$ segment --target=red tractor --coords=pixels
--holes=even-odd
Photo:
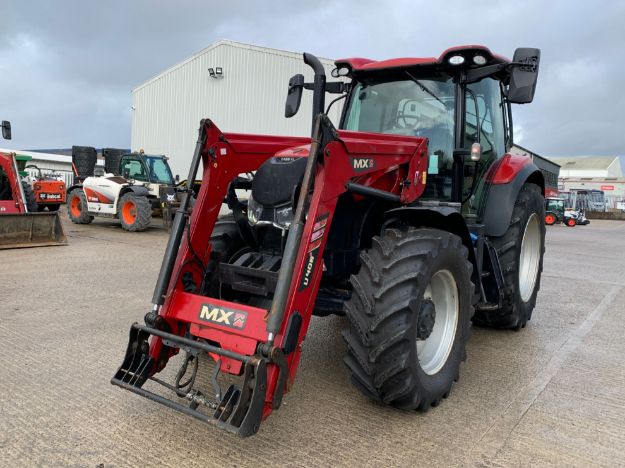
[[[32,197],[32,192],[28,192],[30,186],[22,180],[16,160],[16,156],[14,152],[8,153],[0,152],[0,249],[61,245],[67,245],[67,240],[57,213],[36,213],[36,205],[33,198],[29,198],[27,194]],[[11,139],[11,127],[9,121],[2,121],[2,135],[6,140]]]
[[[345,361],[355,386],[370,399],[400,408],[425,411],[448,396],[465,357],[471,324],[518,330],[530,319],[539,289],[544,249],[544,178],[530,158],[507,154],[513,142],[511,104],[533,101],[540,58],[539,49],[517,49],[511,61],[480,45],[447,49],[439,58],[403,58],[376,62],[360,58],[338,60],[333,75],[350,81],[327,82],[322,64],[311,54],[304,54],[304,61],[314,70],[314,82],[306,83],[302,74],[290,79],[285,113],[288,118],[298,111],[303,89],[313,90],[312,138],[285,137],[224,133],[211,120],[202,120],[188,180],[195,180],[201,162],[204,180],[190,211],[192,192],[186,190],[176,215],[145,324],[133,323],[125,358],[111,383],[242,436],[254,434],[292,386],[312,315],[346,314],[350,325],[342,332],[346,343]],[[338,93],[346,102],[338,130],[328,119],[324,101],[326,93]],[[180,366],[171,382],[157,375],[176,360]],[[214,361],[212,378],[203,379],[197,367]],[[217,217],[225,201],[233,214],[225,219]],[[238,197],[246,189],[250,197]]]

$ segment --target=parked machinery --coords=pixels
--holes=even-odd
[[[118,218],[123,229],[129,231],[143,231],[151,224],[153,210],[161,210],[160,194],[163,187],[173,190],[174,182],[166,157],[161,155],[146,155],[141,151],[137,153],[122,153],[110,150],[104,152],[105,162],[105,171],[96,171],[96,153],[94,148],[74,146],[72,158],[76,177],[75,184],[68,188],[67,200],[69,218],[76,224],[90,224],[95,216]]]
[[[22,181],[14,153],[8,153],[0,152],[0,249],[43,246],[62,245],[66,244],[67,240],[57,213],[36,213],[36,206],[29,205],[29,200],[27,196],[29,185]],[[2,134],[5,139],[11,139],[11,129],[9,121],[2,121]]]
[[[512,62],[479,45],[448,49],[438,58],[394,59],[379,62],[358,58],[337,61],[334,76],[343,76],[351,82],[327,82],[323,66],[312,54],[303,55],[316,76],[311,84],[298,74],[290,79],[285,113],[288,118],[298,111],[303,89],[313,89],[312,138],[250,135],[223,132],[210,120],[203,120],[187,180],[194,180],[202,163],[203,182],[190,214],[191,191],[185,192],[175,218],[146,323],[132,325],[126,355],[111,383],[197,418],[247,437],[257,432],[263,419],[280,407],[284,393],[292,387],[312,314],[346,313],[349,326],[342,332],[348,349],[344,359],[355,386],[369,398],[395,407],[425,411],[447,397],[464,361],[471,322],[499,328],[521,329],[531,317],[540,283],[544,245],[544,177],[528,157],[506,154],[512,143],[511,103],[530,103],[534,96],[540,54],[538,49],[517,49]],[[325,93],[337,93],[347,101],[338,130],[325,114]],[[180,367],[171,383],[158,375],[175,355]],[[207,356],[215,363],[209,383],[197,368]],[[233,213],[230,218],[217,219],[224,199]],[[248,200],[237,197],[237,190],[248,190]],[[242,175],[256,171],[252,179]]]

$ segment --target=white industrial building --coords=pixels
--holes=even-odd
[[[9,149],[4,149],[0,148],[0,152],[13,152],[18,155],[29,156],[33,159],[27,162],[27,165],[34,165],[40,168],[43,174],[48,174],[53,172],[62,177],[68,186],[72,184],[73,180],[72,163],[71,156],[57,154],[32,151]],[[37,175],[37,169],[27,169],[27,172],[33,177]]]
[[[289,77],[302,72],[308,81],[312,81],[313,71],[303,63],[303,54],[245,44],[227,40],[221,40],[134,88],[132,94],[133,109],[131,147],[134,152],[143,147],[146,153],[167,155],[174,174],[186,178],[198,134],[199,121],[203,118],[210,118],[225,132],[302,136],[310,135],[312,106],[312,91],[304,91],[299,114],[289,119],[283,117]],[[342,101],[333,106],[330,117],[337,125],[340,115]],[[334,64],[332,60],[320,58],[329,80]],[[328,95],[326,104],[338,95]]]
[[[573,190],[591,190],[603,192],[605,199],[605,206],[609,209],[621,209],[625,200],[625,179],[619,157],[602,157],[581,156],[564,158],[554,157],[549,159],[561,166],[558,184],[561,192],[569,192]]]

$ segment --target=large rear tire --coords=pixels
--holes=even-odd
[[[150,225],[152,217],[152,207],[147,197],[138,195],[133,192],[128,192],[122,196],[118,203],[118,216],[121,222],[122,228],[127,231],[136,232],[144,231]]]
[[[466,345],[470,331],[470,321],[473,311],[471,300],[474,289],[471,279],[472,265],[467,259],[468,251],[458,236],[440,230],[410,228],[404,231],[393,229],[386,230],[383,237],[374,237],[371,248],[361,253],[361,266],[359,272],[351,277],[353,292],[351,299],[344,304],[350,326],[342,332],[347,345],[347,354],[344,360],[352,374],[352,382],[365,395],[377,401],[404,409],[426,410],[448,396],[454,381],[458,379],[461,362],[466,358]]]
[[[477,310],[473,320],[478,325],[504,329],[520,330],[530,320],[540,286],[545,242],[545,218],[544,199],[539,186],[527,182],[521,189],[514,207],[509,227],[503,236],[489,239],[497,251],[504,279],[504,295],[502,308],[490,310]]]
[[[94,218],[93,216],[89,215],[86,197],[82,189],[76,189],[71,191],[68,196],[67,203],[68,216],[73,223],[80,224],[88,224],[92,222]]]

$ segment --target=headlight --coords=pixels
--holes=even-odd
[[[255,202],[251,194],[248,200],[247,210],[248,220],[252,225],[257,223],[261,216],[263,210],[262,206]]]
[[[285,228],[289,227],[293,219],[293,210],[291,204],[281,207],[276,208],[275,220],[277,224]]]

